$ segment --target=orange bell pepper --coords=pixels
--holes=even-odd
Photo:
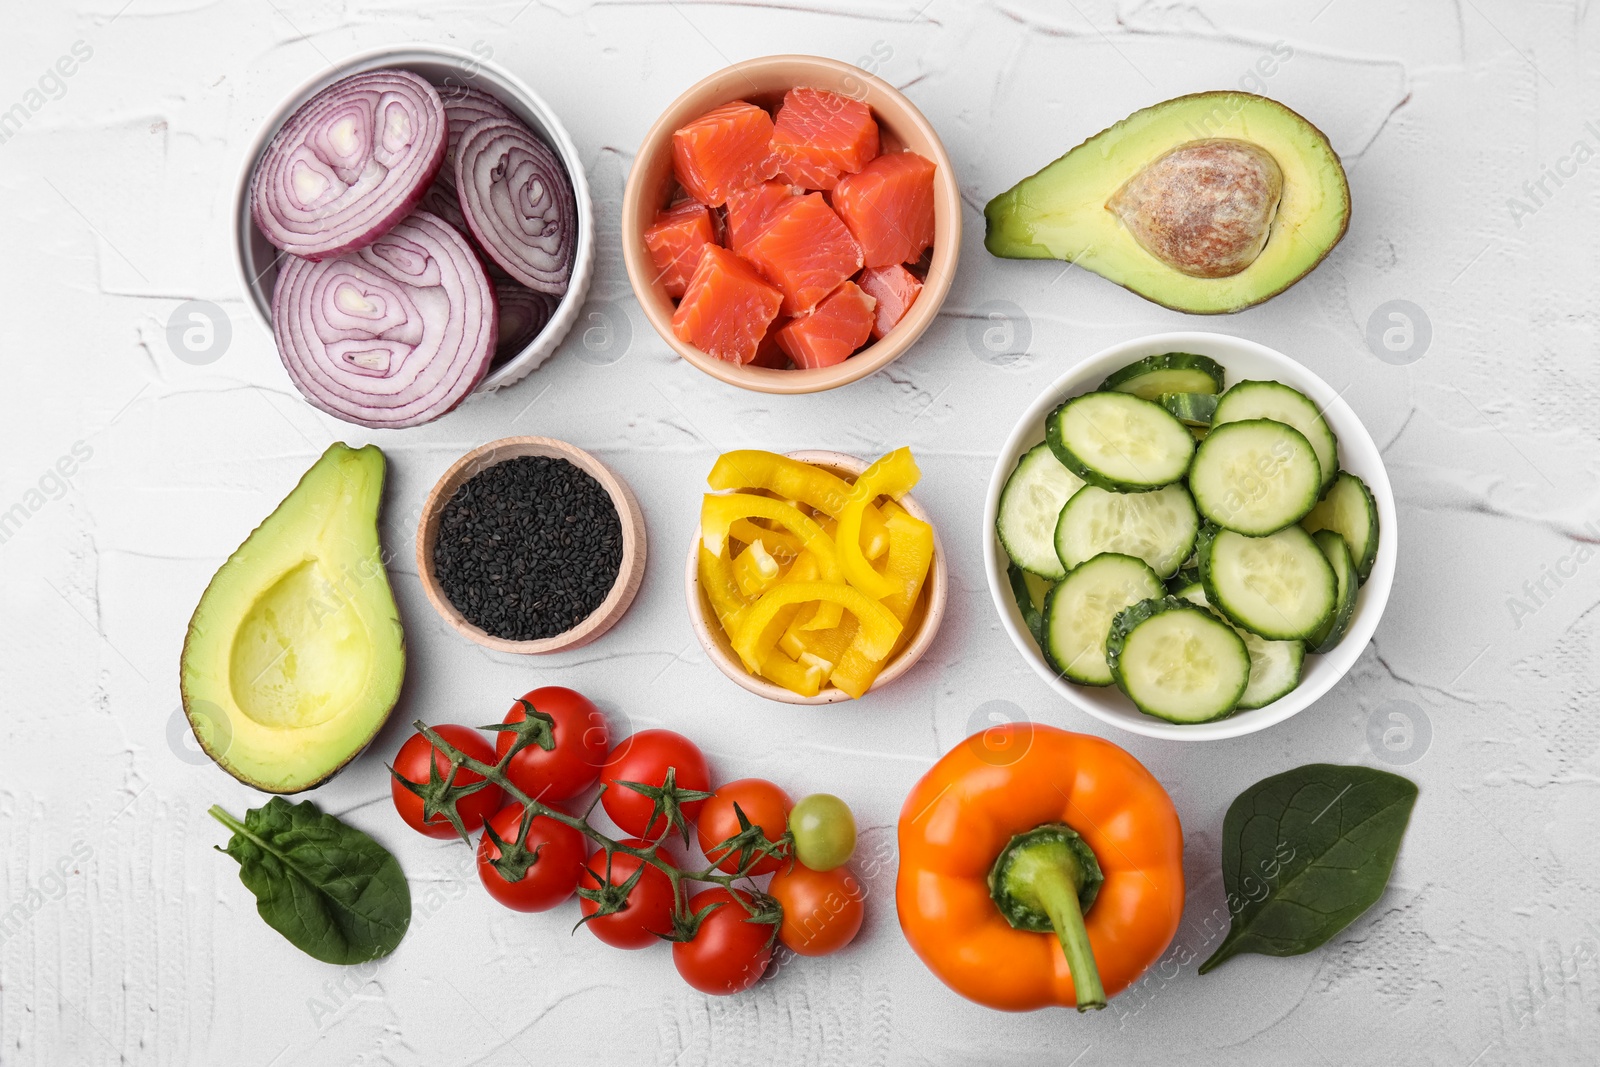
[[[993,727],[952,748],[913,788],[902,809],[898,826],[900,862],[896,891],[900,924],[912,948],[941,981],[961,995],[993,1009],[1020,1011],[1056,1005],[1098,1009],[1157,961],[1177,931],[1184,900],[1182,828],[1173,805],[1160,783],[1126,751],[1100,738],[1022,721]]]

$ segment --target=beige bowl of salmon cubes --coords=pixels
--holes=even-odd
[[[646,134],[627,182],[621,227],[625,262],[633,289],[653,327],[682,358],[722,381],[765,393],[811,393],[838,387],[873,373],[902,355],[933,322],[950,286],[958,260],[961,228],[959,188],[948,156],[930,123],[910,101],[890,85],[850,64],[819,57],[784,54],[737,63],[697,83],[672,103]]]

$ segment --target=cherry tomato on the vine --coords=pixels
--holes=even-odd
[[[522,748],[508,765],[506,772],[512,783],[531,797],[545,802],[565,800],[577,795],[595,782],[605,761],[609,745],[609,733],[605,718],[596,706],[580,693],[566,687],[546,686],[528,692],[512,707],[503,720],[507,724],[520,723],[527,718],[522,701],[554,719],[551,727],[555,748],[548,750],[533,744]],[[515,738],[511,732],[501,731],[496,734],[496,755],[501,758],[512,748]]]
[[[660,838],[668,828],[667,820],[661,815],[651,818],[655,800],[621,783],[633,782],[652,787],[663,786],[669,768],[675,769],[675,784],[679,789],[710,792],[710,771],[704,756],[696,745],[683,735],[665,729],[651,729],[636,733],[620,741],[607,756],[600,779],[607,788],[602,797],[602,804],[608,816],[627,834],[652,840]],[[680,805],[684,818],[691,823],[698,815],[705,801],[691,800]]]
[[[477,855],[477,866],[480,879],[489,895],[503,905],[517,911],[536,912],[550,909],[566,901],[576,889],[585,864],[588,841],[579,830],[544,815],[535,815],[522,846],[536,857],[519,881],[508,881],[492,863],[503,853],[485,831],[480,840]],[[496,813],[486,824],[503,841],[514,844],[520,831],[524,807],[514,801]]]
[[[621,949],[639,949],[658,942],[657,934],[671,934],[674,899],[671,881],[662,870],[626,853],[618,852],[612,854],[609,885],[622,886],[643,863],[645,868],[621,910],[592,919],[584,924],[602,942]],[[579,884],[584,889],[599,889],[609,883],[606,874],[606,855],[603,849],[596,849],[589,858]],[[581,912],[586,917],[597,914],[600,904],[585,897],[580,899]],[[629,838],[620,843],[637,848],[646,848],[646,842]]]
[[[795,861],[774,874],[767,891],[784,909],[778,937],[786,947],[803,956],[823,956],[844,947],[855,937],[863,921],[865,889],[847,866],[818,872]]]
[[[421,785],[428,785],[430,757],[442,780],[450,775],[450,761],[423,735],[417,732],[403,744],[392,763],[394,771],[411,782]],[[449,838],[457,834],[443,814],[436,813],[427,823],[423,821],[424,801],[391,777],[392,798],[397,811],[406,823],[423,834],[438,838]],[[503,794],[500,786],[492,784],[460,799],[455,807],[468,833],[476,832],[501,805]],[[470,757],[488,765],[495,762],[494,750],[483,734],[466,726],[447,724],[431,727],[440,737]],[[463,768],[455,776],[454,785],[469,785],[483,780],[480,775]]]
[[[716,886],[696,894],[689,902],[690,912],[697,913],[711,903],[722,903],[704,919],[692,940],[673,943],[673,963],[686,982],[698,991],[713,995],[729,995],[748,989],[764,974],[772,956],[772,924],[752,920],[742,901],[749,902],[751,897]]]
[[[713,797],[706,801],[697,818],[697,835],[702,852],[725,873],[738,873],[741,860],[741,851],[715,847],[742,832],[735,805],[753,827],[757,827],[769,841],[777,842],[785,831],[791,801],[780,787],[766,780],[752,778],[736,780],[718,787]],[[766,855],[757,860],[747,873],[759,875],[775,872],[784,861],[778,856]]]
[[[816,871],[826,871],[843,865],[851,858],[856,842],[856,827],[852,812],[844,801],[830,794],[814,794],[804,798],[794,805],[788,820],[789,829],[793,836],[795,856],[803,864]]]

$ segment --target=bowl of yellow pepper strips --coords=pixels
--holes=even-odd
[[[921,474],[908,448],[900,448],[869,465],[847,454],[823,451],[776,453],[747,449],[722,455],[713,467],[687,563],[686,586],[691,622],[710,660],[731,680],[755,695],[786,703],[816,705],[857,698],[904,675],[931,645],[943,616],[949,584],[942,552],[930,518],[910,494]]]

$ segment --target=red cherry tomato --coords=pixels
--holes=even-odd
[[[490,896],[505,906],[517,911],[536,912],[550,909],[566,901],[576,889],[585,864],[588,839],[578,830],[545,815],[537,815],[531,821],[524,847],[537,856],[520,881],[509,882],[492,863],[502,852],[485,831],[480,840],[477,856],[479,877]],[[514,801],[494,815],[487,824],[505,842],[514,842],[520,830],[524,807]]]
[[[537,711],[552,716],[555,747],[549,751],[533,744],[520,750],[507,767],[507,774],[513,784],[530,796],[543,802],[566,800],[577,795],[595,782],[605,761],[609,745],[609,732],[604,716],[587,698],[572,689],[556,686],[547,686],[530,691],[521,698]],[[514,737],[510,732],[497,732],[496,753],[501,758],[512,748]],[[507,724],[521,723],[526,718],[523,703],[515,703],[502,721]]]
[[[672,932],[673,892],[670,880],[660,869],[626,853],[616,852],[612,857],[609,885],[623,885],[643,863],[646,869],[631,891],[623,908],[616,912],[590,920],[584,925],[604,943],[622,949],[641,949],[662,940],[656,934],[666,935]],[[597,889],[607,884],[605,851],[597,848],[590,856],[579,883],[584,888]],[[585,917],[596,914],[600,906],[590,899],[580,898],[581,911]],[[639,848],[646,848],[646,842],[628,838],[620,843]]]
[[[795,861],[774,874],[767,891],[784,909],[778,937],[786,947],[803,956],[823,956],[844,947],[855,937],[863,921],[865,889],[848,867],[839,867],[823,872],[815,871]]]
[[[430,780],[429,766],[430,758],[443,780],[450,772],[449,759],[435,748],[424,735],[417,733],[404,743],[394,759],[394,771],[411,782],[425,786]],[[425,824],[423,820],[424,801],[391,777],[392,800],[402,819],[413,828],[428,836],[439,838],[453,837],[457,833],[444,816],[437,813]],[[476,832],[501,805],[503,794],[499,785],[490,785],[459,800],[455,806],[468,833]],[[494,750],[482,733],[461,725],[446,724],[432,727],[437,734],[469,757],[488,764],[495,763]],[[468,785],[482,780],[482,776],[462,768],[453,780],[456,785]]]
[[[690,911],[695,913],[715,902],[723,903],[706,917],[692,941],[673,943],[673,958],[676,969],[689,985],[701,992],[713,995],[728,995],[746,990],[762,977],[772,957],[772,925],[765,923],[748,921],[751,917],[739,900],[750,901],[747,895],[739,892],[737,900],[729,889],[715,887],[696,894],[689,902]]]
[[[607,815],[628,835],[657,840],[669,827],[664,817],[658,816],[652,820],[653,800],[620,783],[629,781],[651,786],[662,786],[669,768],[675,768],[675,784],[681,789],[710,791],[710,772],[705,758],[697,746],[683,735],[665,729],[652,729],[636,733],[622,740],[608,755],[600,780],[607,788],[601,800]],[[685,819],[691,823],[698,815],[705,801],[696,800],[681,804]]]
[[[738,873],[741,857],[739,851],[731,849],[715,849],[717,845],[742,832],[735,808],[736,804],[750,824],[759,828],[769,841],[778,841],[785,832],[791,802],[782,789],[768,781],[752,778],[737,780],[718,787],[713,797],[706,801],[697,818],[697,835],[702,852],[725,873]],[[759,875],[775,872],[784,862],[780,857],[768,855],[759,859],[748,873]]]

